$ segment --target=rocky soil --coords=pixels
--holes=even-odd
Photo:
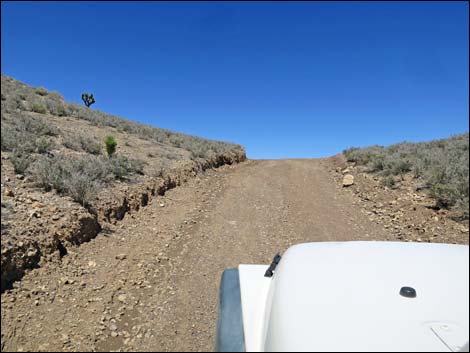
[[[459,222],[452,220],[453,213],[448,210],[439,208],[435,200],[429,197],[424,193],[419,191],[419,185],[413,177],[411,173],[402,177],[396,176],[396,187],[392,188],[383,185],[381,177],[365,172],[363,167],[356,167],[354,163],[347,163],[343,156],[339,155],[332,158],[334,163],[330,172],[332,176],[338,183],[350,176],[355,181],[344,190],[355,196],[354,205],[359,206],[361,212],[365,214],[371,222],[382,225],[391,232],[396,240],[419,242],[433,242],[459,244],[469,244],[469,221]]]
[[[189,179],[209,168],[216,168],[226,164],[238,163],[246,158],[244,152],[230,151],[209,159],[180,163],[165,173],[163,177],[140,176],[138,180],[133,183],[116,182],[111,188],[106,188],[98,194],[94,203],[86,209],[68,197],[58,194],[54,191],[46,192],[35,187],[29,178],[14,173],[13,166],[8,161],[10,154],[6,152],[2,153],[1,191],[2,195],[1,270],[1,285],[2,291],[11,286],[12,282],[21,278],[26,271],[37,267],[46,261],[62,257],[70,246],[81,244],[97,236],[105,223],[115,223],[123,218],[128,212],[137,211],[148,203],[155,196],[162,195],[168,190],[185,182]]]
[[[468,244],[468,225],[451,221],[444,210],[435,210],[429,198],[413,189],[411,180],[403,182],[399,189],[387,190],[373,176],[363,173],[338,156],[330,159],[303,160],[251,161],[209,169],[162,195],[156,194],[137,210],[130,208],[119,222],[101,222],[102,229],[98,236],[79,246],[70,244],[62,258],[56,257],[27,273],[1,296],[1,349],[8,351],[213,351],[219,282],[223,269],[242,263],[269,263],[276,252],[284,252],[289,246],[302,242],[364,240],[407,241],[424,241]],[[353,175],[353,184],[346,187],[341,184],[345,174]],[[27,197],[14,189],[15,197]],[[56,210],[57,216],[66,211]]]

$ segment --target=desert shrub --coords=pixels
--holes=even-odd
[[[383,183],[381,184],[390,188],[395,188],[396,184],[395,179],[394,180],[393,176],[389,175],[389,176],[384,177],[381,182]]]
[[[38,117],[33,117],[25,115],[18,115],[15,120],[15,127],[17,130],[24,131],[28,133],[36,136],[40,136],[44,135],[49,136],[56,136],[59,134],[59,130],[53,125],[52,125],[42,118]]]
[[[47,152],[50,151],[53,145],[52,141],[48,138],[44,136],[40,136],[42,137],[37,138],[35,142],[36,150],[37,153],[42,154]]]
[[[92,139],[85,136],[80,136],[80,142],[82,149],[88,153],[92,154],[97,155],[101,154],[101,145]]]
[[[41,87],[39,87],[35,89],[35,93],[41,96],[45,96],[49,93],[48,92],[45,88]]]
[[[94,140],[84,135],[78,135],[78,136],[69,134],[64,140],[63,143],[64,147],[77,151],[84,151],[91,154],[97,155],[101,154],[101,145]]]
[[[9,126],[2,126],[1,131],[1,150],[4,151],[12,151],[16,146],[17,148],[16,130],[12,128]]]
[[[51,99],[47,99],[45,103],[47,111],[52,115],[59,116],[64,116],[68,115],[68,113],[67,109],[62,102]]]
[[[62,144],[67,148],[76,151],[81,151],[83,150],[81,142],[79,139],[75,138],[75,136],[70,136],[70,135],[65,138],[64,139]]]
[[[105,138],[105,143],[106,149],[108,156],[112,156],[115,153],[116,149],[117,143],[114,137],[110,135]]]
[[[46,114],[47,110],[45,106],[40,103],[33,103],[31,110],[34,112],[42,114]]]
[[[70,196],[77,202],[85,206],[90,203],[93,198],[96,194],[99,189],[100,183],[96,180],[90,179],[89,175],[82,173],[75,174],[71,174],[69,178],[66,181],[65,185],[65,189]]]
[[[24,174],[29,167],[32,161],[32,157],[31,157],[30,153],[26,152],[23,150],[14,150],[10,158],[14,168],[14,171],[19,174]]]
[[[134,159],[129,159],[128,157],[119,155],[120,156],[114,156],[109,159],[109,163],[110,171],[116,178],[122,179],[133,173],[143,174],[144,163],[142,161]]]

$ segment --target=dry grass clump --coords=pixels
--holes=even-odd
[[[392,145],[388,147],[376,146],[365,148],[349,148],[343,152],[348,161],[353,161],[360,165],[367,166],[367,171],[376,173],[384,177],[413,173],[414,177],[420,182],[421,188],[425,189],[431,196],[435,198],[439,207],[456,209],[459,213],[458,218],[469,219],[469,132],[448,138],[420,143],[411,143],[405,142]],[[385,184],[391,184],[390,178],[386,179]]]

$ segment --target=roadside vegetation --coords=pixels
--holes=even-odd
[[[383,184],[394,188],[397,180],[393,177],[401,177],[410,172],[416,180],[419,189],[423,189],[436,200],[437,207],[457,210],[457,218],[469,220],[469,132],[444,139],[434,140],[429,142],[417,143],[403,142],[386,147],[380,146],[373,146],[365,148],[350,148],[342,152],[349,162],[355,162],[359,165],[366,166],[366,172],[375,173],[383,178]]]

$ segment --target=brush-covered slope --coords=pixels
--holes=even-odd
[[[365,172],[374,173],[383,178],[383,184],[392,188],[399,187],[405,175],[412,175],[416,185],[416,189],[425,191],[436,200],[436,208],[442,208],[451,209],[455,218],[468,221],[469,215],[469,132],[448,138],[419,143],[403,142],[386,147],[380,146],[373,146],[365,148],[350,148],[343,152],[348,161],[355,162],[361,166],[365,166]]]

